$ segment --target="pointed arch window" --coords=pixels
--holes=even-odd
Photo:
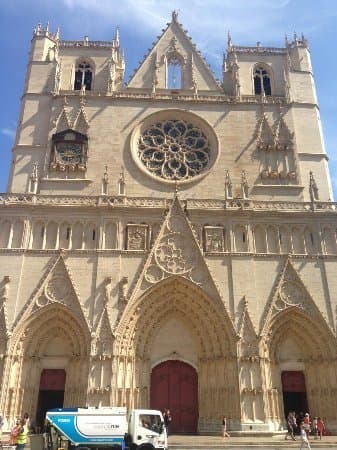
[[[266,67],[262,66],[256,66],[254,70],[254,94],[256,95],[260,95],[263,93],[268,96],[272,95],[271,92],[271,79],[270,72]]]
[[[75,74],[74,86],[74,90],[80,90],[85,87],[85,90],[91,90],[92,86],[92,83],[93,73],[91,65],[87,62],[86,61],[82,61],[77,64]]]
[[[175,54],[171,54],[167,59],[167,79],[166,88],[169,89],[175,90],[176,89],[181,89],[182,87],[182,64],[180,58]]]

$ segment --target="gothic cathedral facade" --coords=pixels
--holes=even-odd
[[[128,82],[124,82],[125,63],[118,32],[112,41],[67,41],[40,25],[34,30],[7,192],[0,195],[0,379],[0,409],[9,427],[16,416],[27,411],[40,423],[46,410],[51,407],[125,405],[130,408],[170,408],[174,417],[172,432],[218,432],[223,414],[231,418],[231,429],[267,432],[282,429],[288,410],[305,411],[326,417],[329,429],[337,431],[337,284],[337,204],[333,202],[308,45],[304,35],[285,42],[284,47],[236,46],[229,35],[221,82],[217,80],[175,14]]]

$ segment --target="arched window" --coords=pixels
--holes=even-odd
[[[254,93],[255,95],[259,95],[263,93],[266,95],[271,95],[271,79],[269,71],[264,67],[262,66],[256,66],[254,72]]]
[[[167,89],[181,89],[182,87],[182,65],[180,60],[177,55],[173,54],[174,55],[170,55],[167,59],[167,81],[166,85]]]
[[[74,86],[74,90],[81,90],[84,86],[86,90],[91,90],[92,84],[92,70],[91,66],[88,62],[84,61],[81,61],[81,62],[77,64],[75,75]]]

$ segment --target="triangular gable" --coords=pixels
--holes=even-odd
[[[176,57],[181,64],[182,72],[182,84],[181,88],[185,90],[217,91],[221,90],[210,68],[177,19],[177,15],[174,11],[172,15],[172,20],[163,31],[162,35],[157,40],[131,78],[128,84],[127,88],[145,89],[149,89],[153,90],[155,84],[155,89],[166,89],[167,62],[172,57]]]
[[[95,345],[96,349],[95,353],[98,355],[112,355],[113,351],[113,344],[114,338],[113,333],[111,327],[111,322],[107,307],[107,305],[105,305],[101,315],[95,328]]]
[[[135,299],[139,298],[145,291],[161,281],[169,277],[176,276],[184,277],[200,287],[213,299],[224,305],[219,292],[213,280],[199,245],[194,234],[190,223],[177,196],[176,195],[159,232],[149,255],[144,265],[137,282],[130,295],[129,305]]]
[[[81,106],[76,117],[74,121],[73,128],[75,130],[84,135],[86,135],[89,127],[89,125],[85,110],[83,106]]]
[[[263,113],[261,118],[258,123],[257,130],[257,148],[260,150],[269,150],[274,147],[274,143],[275,139],[273,131],[271,127],[265,114],[266,113]]]
[[[71,125],[70,120],[68,116],[68,114],[65,108],[63,107],[61,111],[56,120],[56,131],[59,132],[66,130],[71,128]]]
[[[60,255],[49,265],[33,293],[14,322],[13,326],[13,330],[20,320],[24,320],[36,312],[51,304],[59,303],[68,308],[82,321],[86,323],[89,329],[88,321],[85,315],[79,300],[79,295],[75,288],[71,275],[62,255]]]
[[[331,326],[324,318],[315,303],[300,277],[300,276],[288,257],[286,262],[276,281],[270,300],[266,305],[265,312],[262,317],[261,326],[261,335],[265,335],[268,334],[270,327],[275,317],[280,313],[288,309],[296,308],[305,312],[315,320],[319,319],[324,321],[330,328]]]
[[[254,355],[258,354],[258,337],[254,326],[249,313],[248,305],[248,301],[244,297],[244,303],[242,313],[238,323],[238,333],[240,337],[241,357]]]
[[[276,122],[274,126],[275,144],[274,144],[276,149],[281,150],[287,150],[292,149],[293,145],[294,133],[291,132],[288,127],[282,116],[276,121]]]

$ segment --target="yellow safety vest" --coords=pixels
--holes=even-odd
[[[19,444],[26,444],[27,440],[27,437],[29,430],[27,425],[24,425],[23,427],[23,431],[17,436],[17,440],[16,443]]]

